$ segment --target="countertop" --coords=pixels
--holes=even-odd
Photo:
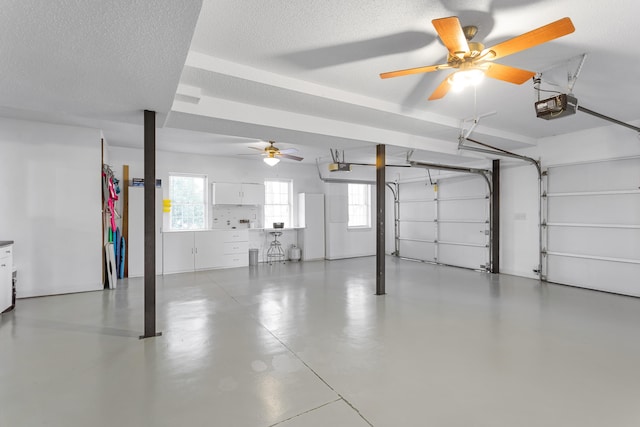
[[[4,247],[7,246],[14,244],[14,242],[13,240],[9,240],[5,241],[4,240],[0,240],[0,247]]]
[[[196,232],[211,232],[232,231],[236,231],[249,230],[248,226],[242,228],[234,228],[236,229],[228,228],[223,229],[217,228],[202,229],[192,230],[171,230],[163,231],[163,233],[175,233]]]
[[[179,230],[163,231],[163,233],[173,233],[196,232],[208,232],[215,231],[213,232],[224,231],[240,231],[244,230],[261,232],[284,231],[292,231],[301,230],[306,227],[296,227],[280,228],[276,229],[272,228],[255,228],[243,227],[241,228],[216,228],[193,230]],[[7,244],[14,243],[11,242]]]
[[[248,230],[253,231],[262,231],[266,232],[277,231],[293,231],[301,229],[304,229],[304,227],[289,227],[287,228],[251,228]]]

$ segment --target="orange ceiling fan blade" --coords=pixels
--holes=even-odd
[[[444,79],[434,91],[428,99],[429,100],[436,100],[444,97],[448,92],[451,88],[450,78],[451,74]]]
[[[435,71],[442,69],[450,68],[449,64],[441,64],[437,65],[427,66],[389,72],[381,73],[380,76],[383,79],[414,74],[430,72]]]
[[[492,60],[516,53],[523,50],[531,48],[538,45],[555,39],[574,32],[575,28],[570,18],[566,17],[518,36],[484,50],[487,52],[493,51],[495,55],[489,55],[487,59]]]
[[[536,73],[530,71],[517,68],[496,63],[491,63],[489,67],[485,72],[485,76],[499,80],[516,84],[521,84],[534,77]]]
[[[454,16],[450,17],[431,20],[432,23],[444,45],[447,47],[451,55],[462,57],[464,54],[469,52],[469,46],[461,25],[458,18]]]

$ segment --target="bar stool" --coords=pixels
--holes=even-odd
[[[285,253],[281,245],[281,243],[277,238],[283,234],[279,231],[272,231],[268,233],[273,236],[273,240],[270,244],[270,246],[267,252],[267,260],[271,266],[273,261],[285,263]]]

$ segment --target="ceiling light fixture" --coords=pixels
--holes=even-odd
[[[270,156],[263,159],[264,162],[270,166],[274,166],[279,163],[280,159],[273,157],[270,153]]]
[[[471,68],[466,70],[462,70],[454,73],[449,77],[449,81],[451,85],[453,90],[459,91],[469,86],[477,86],[484,78],[485,74],[484,70],[476,68]]]

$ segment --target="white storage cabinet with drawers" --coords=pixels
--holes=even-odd
[[[174,232],[163,233],[163,273],[166,274],[220,268],[242,267],[248,265],[248,229],[226,229],[224,230],[213,230]]]

